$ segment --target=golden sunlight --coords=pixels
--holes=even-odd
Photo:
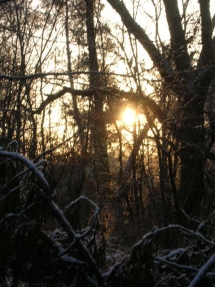
[[[125,125],[129,125],[130,126],[134,124],[136,118],[136,114],[134,110],[130,108],[126,108],[123,113],[122,116],[122,120]]]
[[[65,125],[65,121],[66,120],[62,119],[62,114],[61,110],[60,105],[57,105],[57,103],[54,103],[50,108],[48,113],[46,114],[43,126],[46,129],[51,129],[52,131],[53,132],[57,134],[59,138],[62,138],[64,133]]]

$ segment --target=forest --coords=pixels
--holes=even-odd
[[[215,1],[206,0],[0,0],[0,286],[9,287],[29,286],[140,287],[175,287],[215,287],[215,70]]]

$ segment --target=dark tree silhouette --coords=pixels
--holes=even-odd
[[[163,0],[171,41],[170,46],[171,60],[160,49],[159,50],[143,29],[132,17],[123,1],[108,0],[109,4],[115,9],[120,16],[123,23],[127,29],[139,42],[144,50],[146,50],[154,65],[158,70],[163,82],[164,87],[166,87],[166,93],[171,92],[179,104],[177,112],[172,119],[175,123],[174,127],[171,131],[173,136],[179,141],[180,145],[178,152],[180,159],[181,170],[180,175],[180,184],[179,195],[181,203],[188,213],[199,214],[202,200],[205,193],[204,176],[204,169],[206,157],[213,144],[211,141],[209,147],[206,140],[205,125],[205,115],[204,109],[210,87],[214,80],[215,58],[215,53],[212,34],[214,26],[210,14],[210,1],[199,1],[201,30],[201,50],[196,61],[194,61],[188,50],[189,39],[183,26],[182,19],[179,11],[178,0]],[[168,118],[160,122],[166,126]],[[154,114],[159,118],[159,115]]]

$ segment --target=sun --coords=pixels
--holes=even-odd
[[[134,110],[130,108],[126,108],[123,112],[122,116],[122,120],[124,124],[124,125],[129,126],[133,125],[136,119],[136,114]]]

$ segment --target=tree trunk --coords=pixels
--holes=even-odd
[[[142,46],[147,52],[153,63],[157,68],[163,81],[171,92],[169,92],[177,96],[178,103],[177,112],[173,115],[177,129],[172,131],[172,136],[177,139],[180,144],[179,157],[180,155],[180,179],[179,196],[181,204],[185,211],[196,215],[200,214],[201,204],[204,194],[204,166],[206,145],[204,123],[204,107],[208,90],[215,75],[214,70],[215,54],[212,43],[212,32],[214,27],[210,15],[210,0],[199,0],[201,22],[202,42],[202,50],[197,63],[197,67],[192,66],[192,59],[188,52],[188,44],[186,32],[183,27],[177,0],[163,0],[170,35],[171,45],[171,59],[168,59],[162,51],[154,45],[144,30],[131,16],[123,1],[115,0],[107,0],[120,16],[122,21],[129,33],[133,34]]]
[[[86,6],[86,17],[87,35],[89,55],[89,61],[90,71],[95,72],[90,74],[90,84],[91,88],[95,89],[94,102],[94,111],[92,129],[95,157],[96,155],[95,161],[98,165],[98,169],[102,171],[109,171],[108,158],[107,148],[107,144],[106,125],[103,112],[103,96],[99,95],[98,88],[102,86],[101,79],[99,72],[97,55],[96,46],[95,32],[94,21],[94,0],[85,0]]]
[[[206,142],[206,135],[204,125],[204,107],[208,90],[209,84],[203,80],[202,87],[198,83],[198,87],[195,88],[195,93],[188,94],[182,114],[183,119],[178,131],[177,135],[180,141],[180,149],[179,154],[181,163],[180,182],[180,186],[179,193],[182,206],[186,212],[194,214],[200,214],[202,200],[205,192],[204,177],[205,158]]]

